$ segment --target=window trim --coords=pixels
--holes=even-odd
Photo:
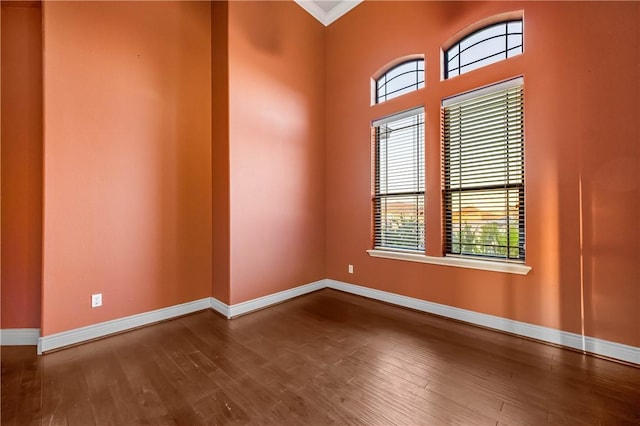
[[[396,113],[391,114],[382,118],[372,121],[371,126],[373,128],[395,121],[410,117],[416,115],[425,113],[425,109],[424,106],[419,106],[413,108]]]
[[[532,267],[519,262],[503,260],[488,260],[454,256],[450,255],[441,257],[424,255],[413,252],[390,251],[378,249],[366,250],[370,257],[414,262],[452,267],[456,267],[487,271],[507,273],[521,275],[527,275]]]
[[[479,88],[472,89],[461,93],[448,96],[442,99],[441,105],[443,108],[451,105],[469,100],[478,97],[490,94],[497,91],[506,90],[524,85],[524,76],[519,76],[510,79],[479,87]]]

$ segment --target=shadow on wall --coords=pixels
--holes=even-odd
[[[43,159],[42,126],[42,10],[40,2],[9,2],[3,1],[1,5],[1,57],[2,68],[1,79],[2,151],[1,180],[2,184],[1,275],[1,308],[0,328],[39,328],[41,320],[42,232],[42,163]]]
[[[283,20],[281,14],[267,2],[257,1],[250,3],[249,7],[252,9],[252,13],[248,13],[238,14],[238,20],[235,22],[255,49],[263,53],[276,56],[280,56],[283,52],[284,33],[282,24],[286,24]]]
[[[324,56],[318,54],[324,47],[324,27],[293,2],[234,2],[229,4],[229,90],[231,221],[231,303],[237,303],[326,278],[325,262],[324,103]]]

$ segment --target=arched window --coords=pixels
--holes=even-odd
[[[399,64],[387,71],[375,81],[375,104],[380,103],[419,89],[424,87],[425,82],[424,77],[424,59],[414,59]]]
[[[374,248],[378,249],[424,253],[425,246],[425,231],[424,212],[425,184],[424,107],[416,107],[372,121],[374,156],[375,178],[373,201]],[[425,86],[424,57],[414,58],[384,69],[378,78],[372,80],[374,92],[374,103],[377,104],[417,90]]]
[[[509,20],[487,26],[468,35],[453,45],[445,52],[444,59],[445,63],[444,74],[445,79],[463,74],[470,71],[523,53],[523,23],[521,18],[520,20]]]

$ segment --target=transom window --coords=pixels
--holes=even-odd
[[[441,108],[441,140],[425,139],[425,105],[372,121],[372,133],[374,178],[372,203],[373,229],[373,249],[367,251],[370,256],[522,274],[526,274],[531,268],[525,264],[524,85],[523,76],[492,84],[492,73],[479,72],[478,77],[486,76],[484,86],[436,101]],[[513,19],[514,13],[498,17],[488,18],[497,23],[485,26],[459,40],[443,54],[443,71],[447,79],[523,53],[523,19]],[[424,56],[400,63],[371,79],[373,103],[377,104],[425,87]],[[441,199],[434,203],[440,196],[426,193],[425,169],[435,165],[441,170]],[[430,215],[440,214],[443,220],[441,231],[427,241],[425,215],[428,206]],[[426,144],[441,146],[441,156],[425,158]],[[443,81],[443,90],[450,86]]]
[[[502,22],[485,27],[467,36],[451,47],[445,53],[444,79],[450,78],[470,71],[523,53],[523,23],[521,19]]]
[[[524,261],[525,248],[524,140],[523,79],[518,78],[444,100],[442,111],[443,129],[445,245],[446,254]]]
[[[417,108],[373,122],[375,153],[375,178],[373,204],[374,216],[374,244],[376,248],[417,251],[424,252],[425,242],[424,199],[425,194],[424,141],[424,108]]]
[[[424,76],[424,59],[417,59],[401,63],[389,70],[375,81],[375,104],[380,103],[419,89],[424,87],[425,83]]]

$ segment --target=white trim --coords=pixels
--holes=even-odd
[[[559,330],[472,311],[431,302],[383,291],[346,283],[335,280],[327,279],[327,287],[381,301],[474,324],[546,342],[560,345],[640,365],[640,348],[590,337],[583,337],[579,334]]]
[[[317,0],[313,1],[309,0],[294,0],[295,2],[325,26],[328,26],[362,2],[364,0],[343,0],[328,12],[326,12],[316,4],[316,1],[323,1],[321,0]]]
[[[454,267],[458,267],[506,273],[525,275],[533,268],[524,264],[495,261],[489,261],[457,257],[436,257],[413,253],[389,251],[375,249],[366,251],[372,257],[391,259],[424,263]]]
[[[212,297],[209,297],[186,303],[127,317],[38,338],[40,329],[10,329],[0,330],[1,345],[38,345],[38,354],[48,351],[164,320],[210,308],[220,313],[227,319],[276,304],[299,296],[325,288],[329,288],[457,320],[583,351],[640,365],[640,347],[631,346],[564,331],[454,307],[330,279],[325,279],[230,306]]]
[[[220,314],[224,317],[228,319],[230,318],[229,311],[230,313],[230,306],[213,297],[210,297],[210,305],[211,309],[212,309]]]
[[[91,325],[45,336],[38,339],[38,354],[74,344],[128,330],[145,325],[169,319],[205,309],[211,308],[210,297],[202,299],[130,316]]]
[[[420,106],[413,108],[397,113],[395,113],[373,121],[371,126],[376,127],[406,118],[415,116],[420,114],[424,114],[424,106]]]
[[[227,319],[276,304],[326,287],[325,279],[311,283],[230,306],[213,297],[209,297],[186,303],[122,318],[75,329],[38,338],[32,339],[33,344],[38,344],[38,354],[71,345],[106,336],[116,333],[198,311],[210,308],[220,313]]]
[[[623,360],[637,364],[640,364],[640,348],[599,339],[591,337],[585,336],[584,340],[585,350],[587,352],[604,356],[615,359]]]
[[[364,0],[342,0],[340,4],[331,9],[326,15],[325,21],[324,23],[326,27],[344,15],[363,1]]]
[[[326,280],[320,280],[315,282],[293,288],[269,295],[232,305],[228,307],[228,312],[227,317],[231,318],[273,305],[305,294],[326,288]]]
[[[442,100],[442,107],[447,107],[451,105],[469,100],[478,97],[520,86],[524,85],[524,80],[522,76],[504,81],[468,91],[448,97]]]
[[[17,346],[26,345],[33,346],[37,345],[40,334],[40,328],[17,328],[15,329],[0,329],[0,346]]]

